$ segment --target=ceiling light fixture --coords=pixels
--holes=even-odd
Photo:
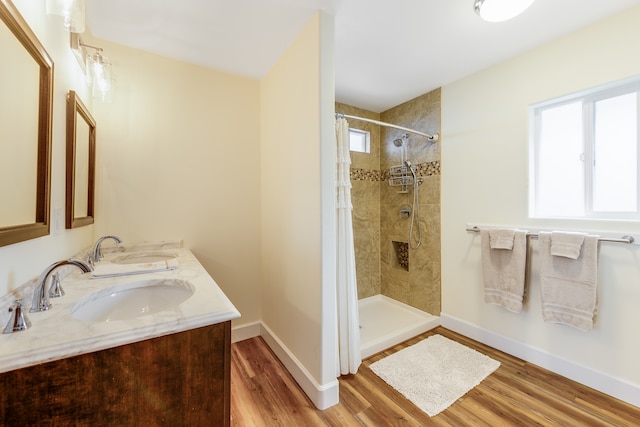
[[[474,11],[484,20],[490,22],[499,22],[508,20],[520,14],[530,7],[534,0],[474,0]]]
[[[46,0],[46,11],[47,15],[58,15],[64,17],[64,28],[68,31],[76,33],[83,33],[85,30],[85,0]]]

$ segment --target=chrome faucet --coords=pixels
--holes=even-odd
[[[84,273],[93,271],[92,267],[83,261],[72,259],[59,261],[48,266],[40,275],[33,292],[32,305],[30,312],[38,312],[47,310],[52,306],[49,302],[49,293],[46,285],[49,275],[56,269],[65,265],[74,265],[81,269]]]
[[[88,259],[91,264],[99,262],[103,256],[102,252],[101,247],[102,242],[107,239],[113,239],[118,245],[122,243],[122,241],[119,237],[112,235],[108,235],[102,237],[97,240],[94,246],[89,255]]]

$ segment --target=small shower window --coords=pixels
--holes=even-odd
[[[366,153],[370,153],[370,132],[358,129],[351,128],[349,129],[350,145],[350,151]]]

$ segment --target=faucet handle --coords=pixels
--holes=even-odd
[[[27,329],[32,325],[22,308],[22,304],[21,300],[15,300],[14,305],[9,308],[9,312],[11,313],[10,319],[3,332],[4,334],[8,334],[13,332],[22,331]]]
[[[86,263],[92,268],[96,267],[95,266],[94,262],[93,257],[90,251],[88,251],[86,257]]]
[[[59,272],[52,273],[51,284],[49,287],[49,297],[60,297],[65,295],[65,293],[61,285],[60,281]]]

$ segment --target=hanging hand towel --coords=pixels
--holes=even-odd
[[[597,273],[599,236],[591,235],[585,236],[579,256],[576,260],[562,256],[551,255],[552,235],[548,232],[540,232],[539,240],[542,312],[544,321],[572,326],[584,331],[592,331],[597,302]]]
[[[490,242],[490,229],[481,229],[481,251],[484,286],[484,299],[486,303],[498,304],[511,311],[519,313],[522,309],[525,287],[525,279],[527,244],[527,230],[513,230],[514,234],[512,250],[492,249]]]
[[[490,241],[490,245],[491,249],[499,249],[512,250],[515,234],[515,229],[490,229],[489,232]]]
[[[574,259],[578,259],[584,239],[587,234],[586,233],[566,232],[559,232],[555,231],[551,233],[551,245],[550,249],[551,255],[564,257]]]

